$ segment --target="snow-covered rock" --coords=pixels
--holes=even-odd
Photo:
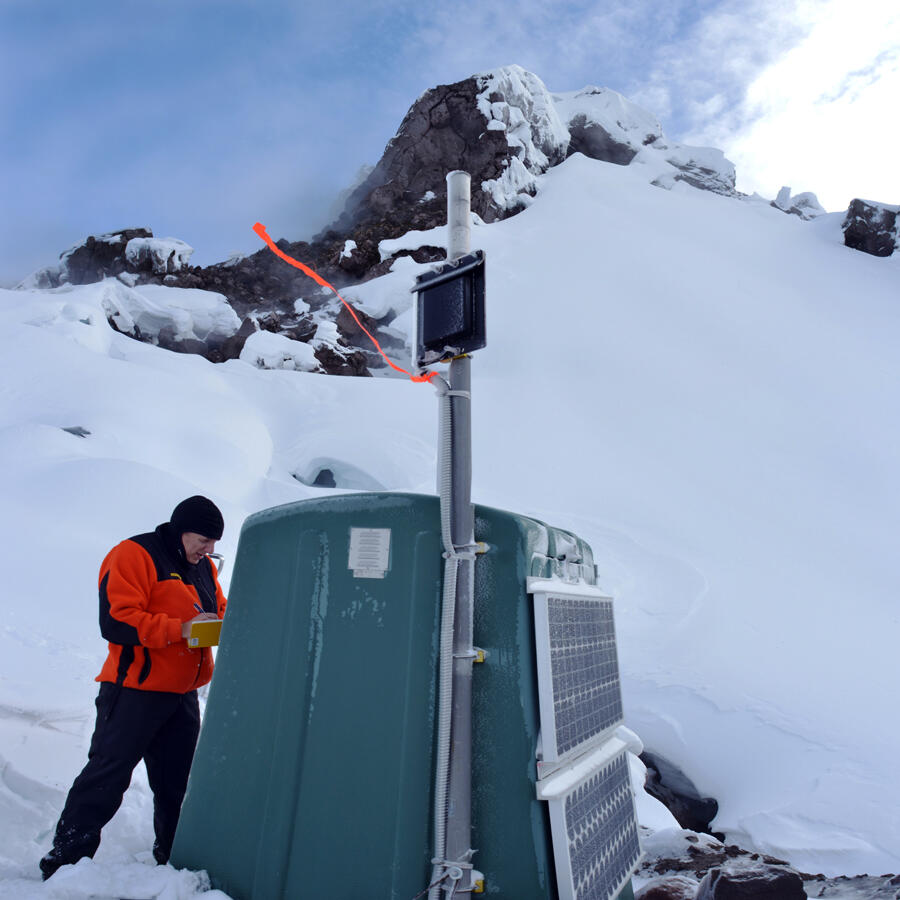
[[[152,239],[152,232],[146,228],[130,228],[98,235],[91,235],[61,253],[57,264],[43,268],[29,276],[19,285],[19,289],[52,288],[65,284],[85,284],[98,282],[107,277],[134,270],[126,257],[126,247],[132,239]]]
[[[566,158],[570,138],[569,132],[561,119],[553,98],[539,77],[514,64],[476,76],[479,92],[475,97],[477,109],[484,117],[488,131],[503,132],[510,151],[503,163],[504,170],[498,178],[481,180],[481,189],[490,195],[497,210],[519,209],[536,191],[535,177]]]
[[[592,158],[624,165],[628,164],[644,146],[651,144],[663,136],[662,128],[654,115],[616,92],[604,87],[588,86],[580,91],[554,94],[553,98],[560,117],[569,132],[568,153],[580,152]]]
[[[715,148],[699,147],[669,142],[661,138],[641,151],[635,161],[648,166],[652,171],[662,166],[662,170],[650,183],[668,190],[680,182],[701,190],[706,190],[726,196],[735,196],[736,171],[733,163],[727,159],[722,151]]]
[[[195,340],[208,345],[218,345],[239,330],[241,321],[224,296],[217,293],[195,289],[177,288],[151,284],[130,288],[113,279],[108,279],[99,286],[103,293],[103,306],[108,316],[119,331],[152,343]]]
[[[148,264],[155,274],[170,274],[180,271],[187,266],[194,249],[181,240],[174,238],[135,237],[128,241],[125,250],[126,260],[136,269],[146,268]]]
[[[446,172],[464,168],[472,177],[472,209],[487,221],[494,221],[521,207],[534,190],[533,176],[565,158],[568,135],[557,114],[552,99],[540,79],[515,65],[428,90],[411,106],[377,165],[350,195],[343,215],[333,227],[339,230],[358,224],[380,223],[381,238],[397,236],[412,228],[430,229],[445,215]],[[362,249],[364,242],[354,237]]]
[[[811,192],[804,192],[792,196],[790,186],[783,186],[771,205],[774,207],[790,214],[796,215],[803,219],[807,220],[815,218],[826,213],[825,209],[821,206],[815,194]]]
[[[293,340],[283,335],[267,331],[258,331],[248,337],[240,354],[240,359],[259,368],[270,369],[286,369],[309,372],[322,371],[315,354],[315,348],[309,344]]]
[[[149,228],[130,228],[98,235],[92,235],[63,252],[58,263],[35,272],[18,285],[22,289],[58,287],[63,284],[84,284],[95,283],[111,276],[116,276],[129,286],[134,286],[144,276],[163,276],[179,272],[188,267],[193,248],[177,238],[155,238]]]

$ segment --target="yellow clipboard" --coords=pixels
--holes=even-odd
[[[222,624],[221,618],[214,620],[205,620],[192,623],[190,633],[187,639],[187,643],[190,648],[197,648],[214,646],[218,645]]]

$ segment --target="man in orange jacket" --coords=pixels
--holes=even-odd
[[[143,758],[154,797],[154,858],[162,865],[168,861],[200,726],[197,688],[211,681],[213,665],[211,648],[190,648],[186,640],[193,621],[221,618],[227,602],[217,580],[216,569],[208,556],[224,531],[224,519],[213,501],[196,495],[177,504],[168,522],[147,533],[130,538],[113,547],[102,563],[99,576],[100,628],[110,650],[97,680],[101,683],[96,703],[97,717],[86,766],[73,783],[56,829],[52,848],[39,864],[45,880],[61,866],[95,854],[102,829],[119,808],[135,767]]]

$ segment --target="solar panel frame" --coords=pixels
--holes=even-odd
[[[615,738],[606,742],[537,784],[538,796],[548,803],[559,900],[615,900],[638,866],[642,857],[634,800],[627,760],[627,745]]]
[[[553,584],[546,581],[536,581],[529,589],[533,593],[541,739],[542,769],[564,762],[609,737],[624,720],[616,645],[612,599],[592,585]]]

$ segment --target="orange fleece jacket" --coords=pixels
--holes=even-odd
[[[181,633],[182,624],[198,615],[197,604],[202,604],[197,588],[185,580],[164,554],[152,554],[135,539],[127,539],[113,548],[102,563],[99,576],[101,629],[110,640],[108,656],[96,680],[117,683],[129,688],[184,693],[208,683],[212,676],[214,663],[211,648],[190,648]],[[205,556],[195,567],[207,566],[214,591],[217,615],[223,617],[226,606],[226,599],[218,582],[215,565]]]

